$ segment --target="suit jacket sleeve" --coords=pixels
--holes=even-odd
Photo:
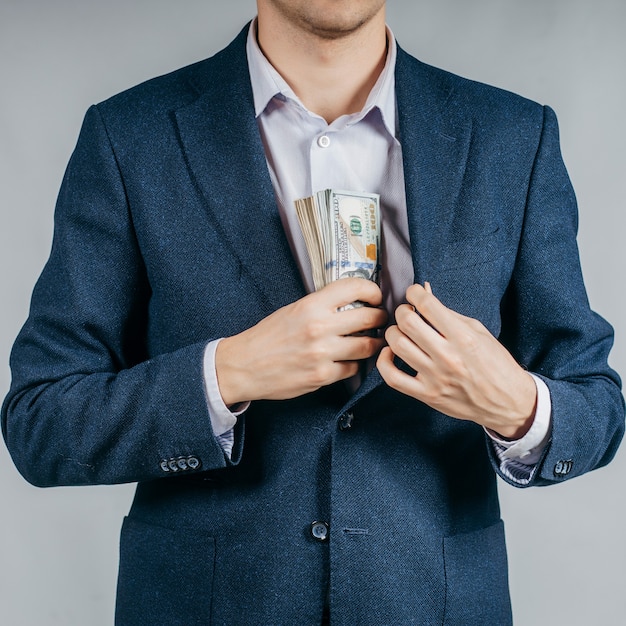
[[[541,459],[534,469],[529,485],[544,485],[562,481],[606,464],[613,458],[624,432],[624,402],[620,392],[620,379],[607,363],[607,357],[613,342],[613,331],[608,323],[590,309],[583,283],[576,241],[578,223],[576,200],[560,153],[557,120],[553,111],[545,106],[542,132],[530,179],[523,230],[512,280],[504,301],[502,340],[519,362],[542,378],[548,385],[552,406],[552,435]],[[489,445],[493,466],[507,482],[519,486],[501,473],[497,459]]]
[[[18,469],[31,482],[39,486],[129,482],[150,479],[176,473],[218,468],[237,462],[239,452],[235,450],[231,462],[224,454],[211,429],[202,379],[203,350],[208,340],[151,357],[146,346],[146,328],[150,310],[151,283],[137,243],[122,178],[97,107],[88,111],[76,148],[68,166],[57,203],[53,247],[48,262],[34,290],[29,318],[16,341],[12,354],[12,385],[2,410],[2,432]],[[185,462],[191,457],[193,468]]]

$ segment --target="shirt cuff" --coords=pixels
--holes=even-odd
[[[210,419],[213,432],[223,448],[229,447],[232,451],[232,431],[237,422],[237,417],[246,411],[250,405],[250,402],[241,403],[228,407],[224,403],[219,390],[215,365],[215,356],[217,347],[221,339],[217,339],[208,343],[204,351],[203,368],[203,373],[205,392]]]
[[[549,390],[545,382],[540,378],[531,374],[537,389],[537,402],[533,424],[529,430],[520,440],[505,440],[489,429],[484,429],[491,441],[500,463],[500,470],[510,479],[520,484],[528,484],[534,468],[541,458],[550,438],[552,425],[551,416],[551,400]]]

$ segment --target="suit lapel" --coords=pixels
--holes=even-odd
[[[399,138],[402,147],[407,211],[415,282],[431,281],[437,270],[435,263],[440,243],[446,240],[452,227],[466,167],[471,137],[471,120],[457,117],[451,103],[453,99],[453,88],[444,80],[448,75],[423,64],[398,48],[395,75]],[[347,410],[384,381],[375,367],[343,410]]]
[[[416,282],[430,281],[437,270],[434,264],[440,243],[446,240],[453,224],[467,162],[471,136],[471,120],[457,117],[454,105],[453,89],[447,80],[448,74],[433,69],[399,50],[396,71],[396,90],[400,141],[402,145],[407,209],[411,244]]]
[[[253,99],[245,50],[247,26],[228,48],[198,66],[196,86],[199,96],[194,102],[177,110],[175,116],[181,142],[193,180],[203,195],[216,224],[232,247],[234,254],[239,257],[243,270],[249,273],[271,309],[278,308],[303,296],[305,291],[281,222],[254,113]]]

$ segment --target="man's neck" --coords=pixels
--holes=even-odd
[[[259,44],[264,54],[309,110],[319,115],[330,123],[342,115],[358,112],[362,109],[372,88],[384,67],[387,47],[384,11],[356,30],[341,37],[330,39],[305,31],[279,19],[265,19],[265,15],[259,14],[257,35]]]

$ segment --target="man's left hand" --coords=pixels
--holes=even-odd
[[[519,439],[527,432],[533,422],[537,396],[535,381],[514,359],[511,355],[479,321],[462,315],[444,306],[430,291],[430,287],[427,282],[425,287],[413,285],[405,292],[409,303],[399,306],[396,311],[396,324],[388,328],[385,335],[388,344],[379,355],[377,365],[381,375],[389,386],[423,402],[436,410],[455,418],[473,421],[508,439]],[[418,373],[414,376],[402,372],[393,362],[395,354]]]

